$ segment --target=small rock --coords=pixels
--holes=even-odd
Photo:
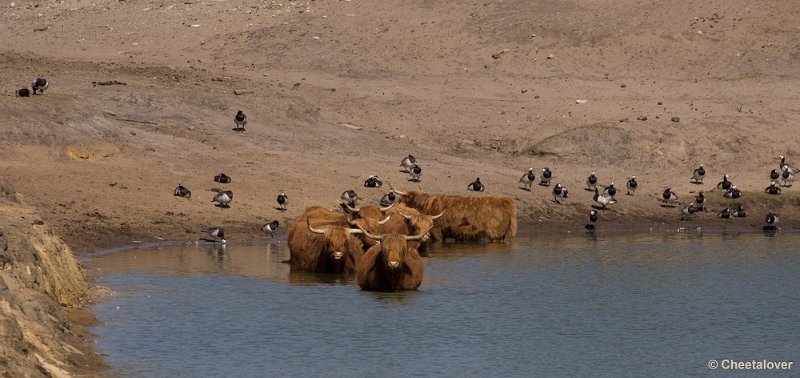
[[[622,88],[626,88],[627,86],[627,84],[623,83],[619,86]]]
[[[534,99],[538,99],[541,97],[539,95],[535,95],[534,98]]]
[[[664,102],[660,101],[656,104],[661,105],[663,105],[663,103]]]
[[[41,219],[37,219],[32,222],[33,225],[43,225],[44,223]]]
[[[465,139],[461,141],[461,143],[469,145],[475,145],[475,141],[473,140],[472,140]]]
[[[554,58],[554,54],[548,54],[547,59],[552,59]]]
[[[673,122],[680,122],[680,118],[678,117],[672,117],[671,120]]]
[[[188,126],[187,129],[191,131],[193,131],[197,128],[194,126]]]
[[[194,28],[198,28],[201,26],[198,24],[193,24],[191,25],[190,26],[190,27]]]
[[[523,89],[522,91],[521,89],[521,93],[523,93],[523,94],[528,92],[528,90],[527,89]]]
[[[494,53],[490,56],[495,59],[499,59],[501,57],[501,53],[497,52],[498,53]]]
[[[534,34],[531,34],[530,37],[532,38],[534,38],[538,35]]]
[[[698,35],[703,35],[703,31],[699,30],[697,32]]]
[[[645,121],[649,118],[645,116],[639,116],[638,115],[637,120],[644,121]]]
[[[254,92],[253,90],[247,89],[237,89],[233,91],[235,95],[242,95],[253,94]]]
[[[400,140],[401,139],[404,139],[408,137],[404,134],[403,134],[399,135]]]
[[[574,101],[577,103],[575,104],[585,104],[589,101],[588,100],[582,99],[578,99]]]

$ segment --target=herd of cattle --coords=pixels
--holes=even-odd
[[[340,212],[317,206],[308,208],[298,220],[289,228],[288,239],[291,268],[318,273],[340,274],[355,273],[359,285],[363,290],[378,291],[416,290],[421,284],[423,275],[422,260],[419,253],[424,252],[429,241],[450,238],[458,240],[476,240],[485,237],[493,241],[510,241],[515,237],[517,229],[516,204],[511,197],[503,195],[468,196],[428,194],[416,191],[405,192],[392,190],[394,201],[386,206],[372,206],[354,207],[342,202]]]

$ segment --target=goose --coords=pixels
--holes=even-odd
[[[695,205],[694,203],[690,203],[687,207],[684,207],[681,211],[681,220],[690,220],[692,215],[696,212],[700,211]]]
[[[699,166],[695,169],[694,169],[692,178],[691,178],[695,184],[702,184],[703,182],[704,177],[706,173],[703,164],[699,164]]]
[[[378,176],[372,175],[370,175],[368,179],[364,182],[364,187],[373,188],[378,188],[382,187],[382,181],[378,179]]]
[[[341,194],[340,198],[342,202],[350,206],[351,207],[357,207],[357,204],[358,196],[354,190],[346,190]]]
[[[634,195],[635,192],[638,187],[638,183],[636,180],[636,176],[631,176],[629,180],[627,181],[626,185],[627,191],[627,195]]]
[[[783,183],[783,186],[789,187],[792,186],[794,179],[793,173],[790,170],[788,165],[784,165],[783,170],[781,174],[781,179]]]
[[[775,195],[779,195],[781,192],[781,188],[773,181],[770,185],[764,189],[764,192],[768,194]]]
[[[782,174],[777,171],[778,170],[772,169],[770,173],[770,180],[772,181],[776,181],[780,179],[781,175]]]
[[[705,199],[703,191],[700,191],[696,197],[695,196],[695,200],[697,211],[705,211]]]
[[[662,197],[664,202],[664,206],[669,206],[674,207],[674,203],[678,201],[678,196],[670,189],[672,188],[668,188],[663,192]]]
[[[485,186],[480,182],[480,178],[476,178],[476,180],[468,185],[467,189],[471,191],[484,192]]]
[[[174,196],[176,196],[184,198],[191,199],[191,191],[187,188],[181,184],[179,184],[174,190]]]
[[[281,191],[277,197],[277,202],[279,206],[278,210],[286,210],[287,208],[288,201],[288,197],[285,193]]]
[[[732,217],[732,213],[731,213],[729,208],[725,207],[721,212],[720,211],[717,215],[719,219],[731,219]]]
[[[530,191],[531,190],[531,186],[532,184],[535,180],[534,168],[529,168],[528,172],[527,172],[519,179],[519,183],[523,184],[522,189]]]
[[[391,191],[387,193],[380,199],[380,204],[382,207],[386,207],[391,205],[395,203],[397,199],[397,197],[394,192],[395,191]]]
[[[420,166],[418,164],[414,164],[409,168],[409,172],[412,178],[411,181],[419,182],[422,174],[422,170]]]
[[[37,92],[38,90],[39,94],[43,94],[46,89],[48,88],[49,84],[49,83],[46,79],[42,78],[37,78],[33,81],[32,86],[32,91],[34,95],[38,93]]]
[[[595,210],[591,210],[588,215],[587,218],[587,223],[585,226],[586,229],[591,231],[595,230],[597,221],[598,221],[598,212]]]
[[[233,192],[229,190],[225,190],[214,188],[210,190],[218,193],[213,197],[212,202],[216,202],[218,207],[223,208],[229,207],[229,203],[233,200]]]
[[[28,97],[31,95],[31,91],[26,87],[25,87],[18,89],[16,92],[16,96],[21,97]]]
[[[747,216],[747,212],[739,203],[732,213],[734,217],[745,217]]]
[[[596,187],[595,186],[593,200],[602,206],[602,209],[605,210],[609,204],[613,204],[617,202],[614,198],[604,193],[605,194],[600,194],[598,188]]]
[[[762,228],[766,231],[773,231],[777,229],[776,225],[779,221],[778,215],[772,212],[770,212],[766,215],[765,220],[766,225]]]
[[[785,162],[785,158],[783,154],[779,156],[780,160],[780,164],[779,168],[782,170],[784,166],[788,166],[791,173],[795,174],[796,173],[800,173],[800,169],[796,168],[793,166]]]
[[[726,190],[730,189],[732,186],[731,180],[730,182],[729,179],[729,175],[727,174],[725,174],[723,178],[723,181],[719,182],[716,187],[719,188]]]
[[[736,185],[732,185],[723,195],[724,198],[736,199],[741,197],[742,196],[742,192],[738,188]]]
[[[545,186],[549,186],[552,178],[552,171],[548,168],[546,167],[542,169],[542,173],[540,177],[540,181],[539,185]]]
[[[568,192],[567,188],[563,186],[559,183],[553,188],[554,201],[560,204],[561,203],[561,199],[565,199],[568,198]]]
[[[615,199],[615,197],[617,190],[614,186],[614,184],[612,181],[609,185],[604,187],[603,193],[609,196],[613,199]]]
[[[245,127],[244,127],[247,123],[247,118],[243,111],[239,110],[235,116],[234,120],[236,125],[235,130],[238,131],[245,131]]]
[[[596,176],[596,172],[592,171],[590,175],[587,177],[586,182],[587,187],[586,190],[591,191],[595,190],[597,186],[598,181]]]
[[[220,173],[214,177],[214,181],[220,183],[224,183],[226,184],[231,182],[231,177],[223,173]]]
[[[403,172],[410,172],[410,170],[416,163],[416,159],[413,155],[409,154],[409,155],[402,159],[400,164],[402,173]]]
[[[220,227],[211,227],[204,229],[203,232],[214,239],[213,241],[218,241],[223,244],[226,244],[225,234],[224,233],[224,229]]]
[[[274,233],[277,229],[279,226],[279,220],[275,220],[271,222],[263,225],[261,229],[261,231],[266,235],[264,236],[269,236],[270,238],[274,238]]]

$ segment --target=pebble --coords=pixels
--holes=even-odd
[[[586,104],[588,101],[589,100],[579,99],[574,101],[578,104]]]
[[[703,35],[703,31],[699,30],[697,32],[698,35]]]
[[[554,54],[548,54],[547,59],[552,59],[554,58]]]
[[[672,117],[671,120],[673,122],[680,122],[680,117]]]
[[[501,57],[501,53],[497,52],[498,53],[494,53],[490,56],[495,59],[499,59]]]

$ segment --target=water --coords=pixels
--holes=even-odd
[[[114,297],[93,307],[102,324],[92,329],[114,373],[133,377],[214,376],[260,377],[291,376],[313,377],[500,376],[606,375],[619,376],[694,376],[710,374],[709,359],[800,361],[800,289],[799,234],[656,234],[648,235],[585,236],[581,235],[519,239],[513,244],[435,244],[424,259],[425,276],[419,292],[387,293],[361,292],[352,278],[292,273],[283,261],[289,256],[284,243],[256,246],[228,246],[223,254],[208,245],[116,252],[97,256],[87,263],[100,284],[115,290]]]

